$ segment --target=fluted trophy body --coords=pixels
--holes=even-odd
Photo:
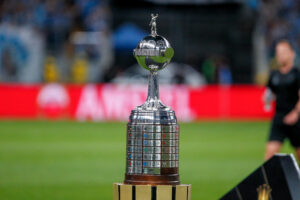
[[[171,108],[164,105],[159,98],[158,71],[166,67],[170,62],[174,54],[172,47],[164,37],[157,35],[156,28],[156,20],[157,16],[152,15],[152,19],[150,23],[151,29],[151,34],[142,39],[134,50],[134,55],[141,67],[149,70],[148,95],[145,103],[132,110],[127,127],[127,156],[125,180],[124,183],[137,185],[141,184],[146,185],[175,185],[180,184],[178,171],[179,163],[179,126],[174,112]]]

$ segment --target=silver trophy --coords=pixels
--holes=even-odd
[[[151,29],[151,34],[142,39],[137,46],[133,53],[140,66],[150,71],[148,87],[148,95],[145,103],[132,110],[127,127],[127,157],[125,181],[126,184],[133,184],[170,185],[179,184],[178,164],[179,144],[179,128],[175,114],[171,108],[164,105],[159,98],[158,71],[166,67],[170,62],[174,54],[174,51],[167,40],[163,37],[157,34],[156,23],[157,15],[153,15],[150,23]]]

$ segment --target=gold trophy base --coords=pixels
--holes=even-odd
[[[173,199],[180,200],[191,200],[191,185],[189,184],[171,185],[135,185],[119,183],[114,183],[113,186],[113,200],[175,200]]]

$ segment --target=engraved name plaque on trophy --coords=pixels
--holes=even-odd
[[[170,62],[174,54],[174,51],[169,42],[163,37],[157,34],[156,21],[158,15],[153,15],[150,23],[151,29],[151,34],[143,38],[138,44],[133,53],[139,65],[149,71],[148,94],[145,103],[132,110],[127,127],[126,170],[124,184],[114,184],[114,200],[125,199],[170,199],[176,198],[178,200],[185,200],[190,199],[191,185],[180,185],[179,174],[179,126],[174,111],[169,107],[164,105],[159,98],[158,71],[166,67]]]

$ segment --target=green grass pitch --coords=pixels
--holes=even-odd
[[[122,182],[124,178],[125,167],[126,123],[82,123],[61,121],[57,122],[41,121],[0,121],[0,200],[81,200],[85,199],[92,200],[112,200],[112,183],[117,182]],[[217,199],[220,197],[260,165],[263,161],[264,146],[269,128],[269,122],[242,122],[215,122],[181,123],[180,148],[180,178],[182,183],[192,183],[192,200],[198,200],[204,199],[209,200]],[[293,152],[287,143],[282,151],[289,153]]]

